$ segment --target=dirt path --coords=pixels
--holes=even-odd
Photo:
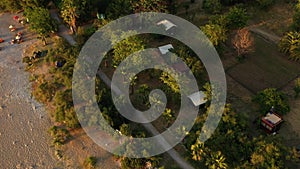
[[[0,54],[0,136],[0,166],[4,169],[16,169],[36,168],[51,169],[58,166],[57,161],[53,155],[53,151],[50,142],[50,135],[48,135],[47,131],[50,126],[50,121],[45,110],[43,105],[39,104],[35,100],[31,98],[31,86],[29,82],[29,74],[24,70],[24,66],[22,62],[22,53],[24,48],[25,48],[34,42],[36,38],[29,36],[30,34],[17,23],[13,21],[13,14],[2,14],[0,17],[0,37],[6,41],[0,44],[1,49]],[[19,31],[23,31],[25,38],[25,43],[11,45],[7,43],[13,38],[14,34],[9,31],[8,26],[11,24],[15,24]]]
[[[64,25],[63,24],[57,13],[58,11],[55,9],[51,9],[50,12],[52,18],[58,21],[59,25],[58,30],[58,35],[59,35],[67,40],[71,45],[75,45],[76,43],[76,42],[73,37],[70,33],[70,30]]]
[[[281,38],[278,36],[267,32],[259,28],[255,27],[249,27],[249,30],[254,33],[262,37],[267,40],[276,44],[278,44]]]

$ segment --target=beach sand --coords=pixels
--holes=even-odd
[[[25,41],[20,44],[14,44],[12,45],[8,43],[14,36],[15,33],[10,32],[8,28],[10,24],[15,25],[18,29],[24,33],[22,25],[13,20],[13,14],[9,14],[5,13],[0,15],[0,37],[6,41],[0,44],[0,116],[0,164],[1,168],[6,169],[23,168],[21,169],[32,168],[41,168],[45,169],[50,168],[58,168],[59,162],[54,156],[54,151],[51,147],[51,138],[47,131],[50,126],[50,120],[43,105],[40,104],[31,97],[31,86],[29,82],[29,73],[24,71],[24,65],[22,62],[22,53],[24,49],[34,42],[36,38],[28,33],[25,32]]]

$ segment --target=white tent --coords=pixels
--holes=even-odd
[[[199,91],[197,92],[196,92],[188,96],[188,98],[192,101],[195,106],[198,106],[207,102],[207,100],[205,98],[206,96],[204,92],[203,91]]]
[[[265,119],[273,124],[276,124],[282,121],[282,118],[273,113],[269,113],[263,118]]]
[[[158,47],[160,52],[162,53],[160,54],[164,54],[163,55],[169,52],[169,49],[173,49],[173,48],[172,44],[167,44],[169,45],[166,45]]]
[[[157,25],[164,25],[166,31],[172,28],[172,27],[176,27],[176,25],[168,20],[164,19],[166,20],[163,20],[157,23]]]

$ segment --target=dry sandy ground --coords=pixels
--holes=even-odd
[[[22,52],[24,48],[35,41],[33,37],[29,34],[25,34],[25,43],[11,45],[7,43],[15,35],[8,30],[8,27],[11,23],[15,25],[22,31],[21,25],[12,20],[13,15],[9,14],[2,14],[0,17],[0,37],[6,41],[0,44],[1,49],[0,54],[0,148],[0,166],[4,169],[10,169],[19,168],[23,169],[30,168],[41,168],[45,169],[50,168],[56,168],[57,164],[57,161],[53,155],[53,151],[50,147],[50,137],[47,133],[47,130],[50,126],[50,122],[44,109],[44,107],[31,98],[30,93],[29,74],[24,71],[24,66],[22,62]]]

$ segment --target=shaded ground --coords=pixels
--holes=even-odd
[[[279,135],[283,137],[285,142],[287,146],[299,146],[300,144],[300,98],[299,96],[296,100],[294,97],[294,93],[295,94],[293,89],[294,85],[294,81],[292,81],[281,90],[286,93],[287,93],[289,98],[289,102],[291,110],[287,115],[283,116],[284,120],[284,122],[279,132]],[[289,168],[300,168],[300,162],[292,164],[294,163],[289,164]]]
[[[179,6],[180,6],[178,10],[177,8],[177,14],[175,15],[178,15],[193,13],[193,11],[200,10],[202,10],[202,6],[203,0],[195,0],[194,3],[190,3],[192,2],[189,0],[180,0],[180,2],[178,2]],[[186,10],[186,6],[187,5],[188,5],[188,7]],[[187,4],[186,5],[185,5],[183,4]]]
[[[287,31],[290,30],[290,26],[292,23],[292,19],[294,12],[294,7],[293,3],[289,3],[288,4],[286,0],[277,0],[275,4],[273,5],[268,9],[262,9],[260,10],[254,7],[249,7],[252,9],[248,9],[248,12],[253,15],[252,16],[250,23],[251,25],[255,25],[257,27],[263,30],[265,30],[270,34],[281,36]]]
[[[294,81],[291,81],[288,85],[283,88],[282,91],[288,94],[290,106],[291,106],[291,110],[288,114],[284,116],[285,123],[282,129],[282,135],[288,140],[290,140],[292,145],[299,144],[300,144],[300,97],[296,98],[294,98],[294,94],[295,94],[293,89],[294,87]],[[295,139],[298,140],[298,143],[295,142]]]

